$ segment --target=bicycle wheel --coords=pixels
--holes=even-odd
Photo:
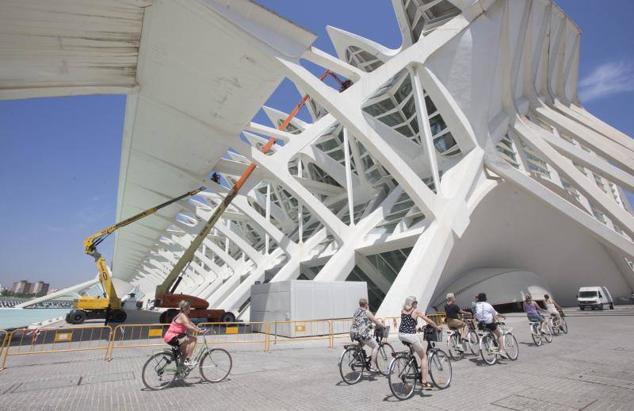
[[[171,352],[161,352],[153,355],[147,360],[142,369],[142,381],[147,388],[151,390],[161,390],[172,384],[176,377],[177,373],[177,365],[176,360]]]
[[[564,335],[568,333],[568,328],[566,320],[563,318],[561,318],[560,323],[560,328]]]
[[[207,351],[201,359],[199,366],[199,371],[202,378],[207,381],[213,383],[222,381],[228,376],[232,368],[232,357],[226,350],[219,348],[215,348]]]
[[[448,346],[448,351],[450,356],[453,361],[458,361],[463,358],[464,354],[464,350],[462,348],[459,334],[452,334],[448,341],[447,348]]]
[[[556,336],[560,334],[561,332],[560,325],[558,321],[551,320],[550,325],[551,331],[552,329],[553,336]]]
[[[349,385],[356,384],[362,378],[363,370],[365,366],[359,357],[359,355],[356,347],[348,347],[342,354],[339,364],[339,368],[342,379]]]
[[[450,385],[452,377],[452,367],[450,358],[445,352],[439,349],[435,349],[430,352],[428,360],[429,369],[429,373],[432,381],[435,386],[440,389],[445,389]]]
[[[513,361],[517,360],[519,353],[519,346],[517,341],[513,334],[509,333],[504,335],[504,343],[505,351],[509,359]]]
[[[491,365],[495,364],[497,360],[497,355],[494,351],[495,343],[494,345],[493,337],[490,333],[486,333],[480,340],[480,353],[482,358],[486,364]]]
[[[545,340],[549,343],[551,343],[553,339],[553,336],[551,327],[547,324],[545,324],[543,331],[543,335]]]
[[[400,400],[405,400],[411,398],[414,392],[417,383],[419,379],[419,371],[415,364],[415,359],[408,355],[401,355],[394,358],[390,364],[389,371],[389,383],[390,389],[394,396]]]
[[[539,326],[532,324],[531,327],[531,335],[535,345],[540,346],[542,345],[542,336],[537,327]]]
[[[469,348],[472,354],[477,356],[479,353],[479,339],[478,335],[474,330],[473,332],[472,330],[468,332],[466,337]]]
[[[376,366],[382,375],[387,376],[389,375],[389,366],[392,359],[392,354],[395,352],[393,347],[388,343],[381,343],[378,352],[376,360]]]

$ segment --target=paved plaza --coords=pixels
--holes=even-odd
[[[187,382],[159,392],[146,391],[141,381],[140,370],[151,349],[129,349],[117,352],[111,362],[104,362],[102,352],[65,353],[10,358],[9,367],[0,373],[0,410],[182,410],[189,409],[232,410],[255,409],[263,410],[380,409],[497,410],[634,410],[634,310],[618,308],[613,312],[574,313],[568,319],[570,330],[568,335],[555,337],[553,343],[538,347],[532,345],[526,320],[518,315],[508,319],[520,344],[519,360],[512,362],[507,360],[493,366],[484,365],[478,358],[467,356],[461,361],[453,363],[453,380],[449,389],[417,392],[411,400],[399,401],[392,397],[385,377],[377,377],[363,380],[354,386],[343,384],[336,365],[345,340],[337,340],[335,349],[329,349],[325,340],[271,346],[271,352],[263,353],[260,346],[228,346],[234,358],[234,368],[228,380],[218,384],[200,383],[196,375],[190,377]]]

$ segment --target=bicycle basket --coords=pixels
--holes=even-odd
[[[431,327],[427,326],[424,330],[424,339],[429,342],[441,342],[443,338],[443,334],[442,330],[437,330]]]
[[[376,327],[374,333],[376,337],[385,338],[386,340],[389,336],[390,325],[386,326],[380,327]]]

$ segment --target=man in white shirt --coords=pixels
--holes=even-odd
[[[497,325],[496,317],[502,317],[487,301],[486,303],[487,298],[485,293],[478,293],[475,309],[475,318],[481,328],[485,328],[494,333],[497,339],[500,352],[498,353],[501,355],[508,358],[505,352],[504,343],[504,336],[500,331]]]

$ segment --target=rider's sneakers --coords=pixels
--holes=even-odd
[[[499,351],[498,354],[499,356],[503,358],[508,359],[509,357],[507,353],[503,351]]]
[[[197,362],[187,359],[184,361],[184,365],[187,367],[192,368],[196,366],[197,364]]]
[[[372,367],[370,368],[370,372],[375,373],[381,373],[381,372],[378,368]]]

